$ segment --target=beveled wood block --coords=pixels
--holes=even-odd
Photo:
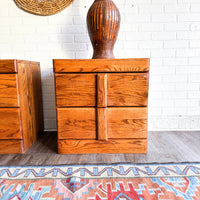
[[[96,113],[95,108],[59,108],[57,109],[58,129],[58,139],[95,139],[96,137]]]
[[[83,73],[86,72],[148,72],[149,68],[150,60],[146,58],[136,58],[132,59],[54,59],[54,72],[57,73],[61,73],[68,72],[66,73],[79,72]]]
[[[106,140],[108,139],[107,128],[107,108],[97,108],[97,134],[98,135],[97,139],[100,140]]]
[[[96,79],[95,75],[91,74],[83,74],[85,75],[79,74],[57,74],[55,75],[56,99],[57,107],[76,106],[95,106],[96,104]]]
[[[17,71],[17,67],[16,60],[0,60],[0,73],[16,73]]]
[[[97,153],[146,153],[147,149],[146,150],[147,145],[147,141],[146,139],[136,140],[127,139],[129,140],[124,139],[122,140],[109,140],[105,141],[93,140],[58,140],[58,153],[63,154],[78,154]]]
[[[0,139],[22,139],[22,134],[20,128],[20,112],[19,108],[0,108]]]
[[[148,102],[148,74],[144,73],[115,74],[111,73],[112,74],[108,74],[107,80],[108,86],[107,85],[108,97],[107,95],[108,101],[108,106],[147,106]]]
[[[17,75],[15,74],[0,74],[0,107],[17,107],[19,106],[18,93],[17,79]]]

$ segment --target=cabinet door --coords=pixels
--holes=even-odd
[[[57,107],[78,106],[95,106],[96,104],[96,79],[95,75],[91,74],[57,74],[55,75],[56,93],[56,99]]]
[[[58,139],[96,139],[96,109],[94,108],[59,108],[57,109],[58,127]]]
[[[19,109],[17,108],[0,108],[0,139],[22,139],[22,136],[20,128],[20,118]]]
[[[108,74],[107,79],[108,86],[107,87],[107,95],[108,106],[114,106],[112,107],[123,106],[147,106],[148,100],[148,74],[144,73],[134,73],[130,74],[130,73],[126,74],[128,73],[123,74],[121,73],[119,74]]]
[[[19,105],[18,96],[17,79],[17,75],[15,74],[0,74],[0,107],[18,107]]]

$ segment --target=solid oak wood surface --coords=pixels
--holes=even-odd
[[[97,108],[97,126],[98,130],[97,131],[98,135],[97,139],[100,140],[106,140],[108,139],[107,132],[107,108]]]
[[[38,136],[43,130],[43,117],[41,89],[41,83],[40,66],[38,62],[34,62],[18,60],[0,60],[0,64],[1,72],[5,73],[0,75],[0,118],[3,117],[3,119],[0,119],[0,154],[13,153],[22,153],[28,149],[36,140]],[[17,74],[13,74],[14,71]]]
[[[93,60],[54,60],[55,82],[56,90],[58,137],[58,152],[66,154],[74,152],[79,153],[146,153],[147,147],[148,105],[149,63],[149,59],[102,59],[100,60],[97,59]]]
[[[20,112],[19,108],[0,108],[0,140],[3,139],[22,139],[22,135],[20,125]]]
[[[58,129],[58,139],[96,139],[96,113],[95,108],[59,108],[57,109]]]
[[[0,73],[13,73],[17,72],[17,69],[16,60],[0,60]]]
[[[101,74],[97,74],[97,107],[102,108],[108,107],[107,106],[107,74],[103,74],[105,73]]]
[[[96,79],[95,75],[87,74],[81,75],[83,74],[56,74],[55,77],[56,97],[56,99],[57,107],[76,106],[95,106],[96,104]]]
[[[55,59],[53,60],[54,64],[54,72],[57,73],[65,73],[80,72],[84,73],[85,72],[148,72],[149,70],[150,60],[147,58],[136,58],[134,59],[84,59]]]
[[[0,138],[0,154],[15,154],[24,153],[25,149],[24,148],[23,140],[15,140],[17,139],[13,140],[12,139],[2,140]]]
[[[107,95],[108,101],[108,106],[147,106],[148,102],[148,74],[141,73],[135,74],[137,73],[133,73],[131,74],[108,74],[108,81],[107,79],[108,84],[107,88],[108,92],[108,97]]]
[[[93,153],[142,153],[140,152],[146,153],[147,140],[146,139],[140,140],[122,139],[124,140],[109,140],[105,141],[95,140],[58,140],[58,152],[61,154],[66,154]]]
[[[123,108],[119,107],[121,108],[108,108],[107,110],[108,122],[108,138],[113,139],[120,139],[127,138],[125,139],[132,138],[147,138],[147,115],[148,109],[144,107],[145,108],[139,108],[141,107],[135,108],[132,107],[128,108]]]
[[[24,148],[26,150],[37,140],[38,136],[42,133],[43,129],[43,113],[42,102],[41,81],[40,65],[38,62],[22,61],[17,61],[18,67],[18,71],[19,77],[18,75],[19,88],[20,98],[21,122],[23,132],[23,136]]]
[[[18,93],[17,79],[17,75],[15,74],[0,74],[0,107],[17,107],[19,106]]]

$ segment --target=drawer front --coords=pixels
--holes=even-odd
[[[113,107],[120,106],[147,106],[148,102],[148,81],[149,77],[147,73],[134,73],[130,74],[108,74],[107,79],[108,85],[107,89],[108,97],[107,95],[108,106],[115,106]]]
[[[128,139],[120,140],[118,139],[116,140],[101,141],[95,140],[58,140],[58,153],[63,154],[83,154],[94,153],[96,154],[103,153],[147,153],[147,140],[145,139]]]
[[[16,60],[0,60],[0,73],[13,73],[17,72]]]
[[[57,74],[55,75],[56,95],[56,99],[57,107],[78,106],[95,106],[96,104],[96,79],[95,75],[86,74],[82,75],[76,74]]]
[[[18,96],[17,79],[17,75],[15,74],[0,74],[0,107],[18,107],[19,105]]]
[[[119,139],[138,138],[147,138],[147,116],[148,116],[147,112],[147,108],[108,108],[107,111],[107,117],[108,121],[107,128],[107,134],[109,139]]]
[[[58,108],[57,110],[58,130],[58,139],[95,139],[96,137],[96,120],[95,118],[96,112],[95,108]]]
[[[22,139],[22,136],[20,128],[20,113],[18,108],[0,108],[0,139]]]
[[[23,140],[1,140],[0,138],[0,154],[17,154],[24,153]]]

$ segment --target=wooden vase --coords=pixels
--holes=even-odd
[[[114,58],[113,50],[117,37],[120,25],[120,14],[118,9],[112,0],[95,0],[91,7],[90,8],[87,15],[87,25],[90,38],[94,51],[92,59],[99,59]]]

